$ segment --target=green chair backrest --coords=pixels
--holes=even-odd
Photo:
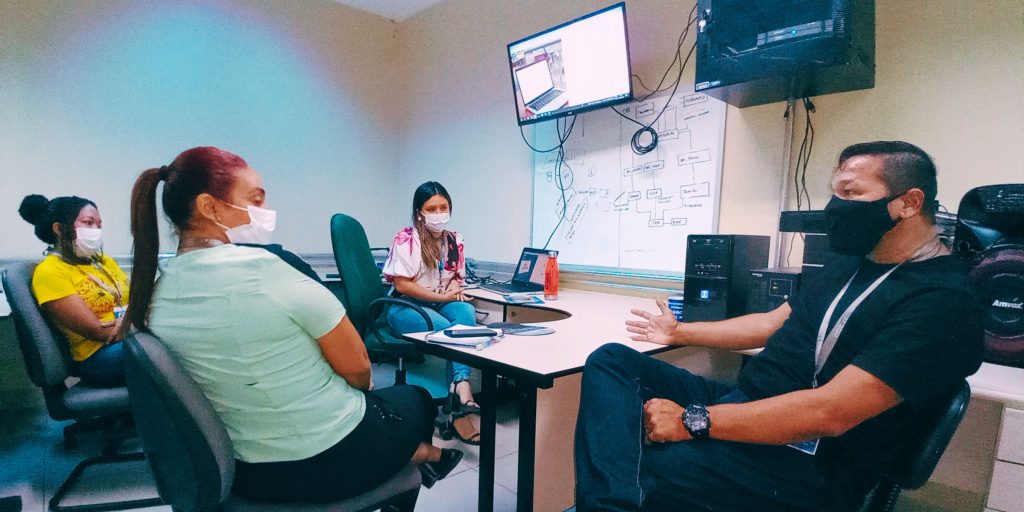
[[[375,319],[369,317],[369,306],[373,301],[386,295],[385,289],[381,282],[381,273],[374,260],[364,229],[358,221],[347,215],[339,213],[331,217],[331,236],[333,252],[341,280],[341,285],[347,298],[347,313],[357,330],[361,332]]]

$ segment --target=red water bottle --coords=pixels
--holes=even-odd
[[[544,300],[557,300],[558,296],[559,274],[556,251],[549,251],[545,268],[544,295]]]

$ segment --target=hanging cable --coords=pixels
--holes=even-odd
[[[797,212],[804,208],[804,200],[806,200],[806,210],[813,209],[807,185],[807,170],[813,149],[815,133],[811,116],[817,109],[809,97],[803,97],[802,102],[805,114],[805,128],[793,174],[793,184],[796,197]],[[786,256],[786,264],[788,265],[793,250],[796,234],[793,234]],[[796,113],[796,107],[791,114],[787,105],[786,116]],[[801,240],[805,240],[804,234],[800,233]]]
[[[651,152],[657,147],[658,139],[658,133],[652,127],[664,113],[677,92],[685,68],[695,50],[696,42],[691,46],[684,59],[682,53],[682,48],[691,28],[696,23],[696,4],[688,14],[687,23],[677,40],[675,56],[670,63],[658,84],[653,90],[647,88],[637,75],[633,75],[640,81],[641,86],[650,92],[634,101],[641,102],[645,101],[655,94],[671,89],[671,93],[660,111],[649,123],[645,124],[624,114],[613,106],[612,109],[620,116],[640,126],[631,139],[631,148],[635,154],[641,155]],[[672,83],[664,88],[662,86],[671,71],[678,64],[678,71]],[[650,141],[645,143],[642,140],[645,133],[650,137]]]
[[[564,126],[561,119],[556,121],[556,130],[560,142],[556,149],[557,150],[555,163],[554,178],[556,186],[560,192],[561,200],[561,208],[559,214],[559,219],[549,235],[541,250],[546,250],[555,234],[566,218],[568,207],[565,193],[567,188],[564,183],[562,169],[566,169],[569,178],[573,179],[573,173],[572,169],[565,161],[565,153],[564,144],[568,139],[575,125],[576,116],[573,116],[571,122]]]

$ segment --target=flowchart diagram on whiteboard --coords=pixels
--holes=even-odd
[[[640,156],[632,151],[631,140],[639,126],[608,109],[579,115],[570,138],[565,142],[565,162],[557,176],[556,153],[537,153],[535,160],[532,245],[539,248],[552,236],[548,248],[558,250],[560,263],[566,264],[675,272],[683,272],[686,235],[716,232],[725,122],[725,103],[703,94],[678,91],[666,107],[667,94],[618,107],[623,114],[646,124],[657,118],[652,127],[658,134],[657,148]],[[558,142],[555,123],[549,122],[535,128],[535,146],[551,147]]]

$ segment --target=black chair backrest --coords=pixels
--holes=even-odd
[[[387,292],[381,284],[381,273],[375,263],[365,231],[358,221],[348,215],[337,213],[331,219],[331,235],[333,252],[347,301],[347,313],[356,328],[361,332],[375,319],[370,317],[370,304],[375,300],[385,296]]]
[[[64,380],[75,374],[68,343],[64,335],[50,324],[41,311],[31,290],[32,278],[37,262],[19,261],[8,266],[3,273],[2,282],[11,308],[15,331],[30,379],[34,384],[42,389],[48,413],[54,419],[60,421],[74,418],[76,415],[68,409],[62,398],[68,389]]]
[[[932,427],[922,432],[921,436],[907,446],[901,458],[888,473],[888,479],[903,489],[917,489],[927,482],[964,416],[970,401],[971,391],[968,382],[964,380],[955,394],[930,420]]]
[[[161,498],[177,512],[207,512],[216,509],[230,494],[234,473],[234,456],[233,447],[224,426],[209,400],[159,339],[147,333],[135,333],[125,340],[125,364],[130,401],[137,428]]]
[[[19,261],[7,267],[3,277],[3,285],[12,310],[15,329],[21,351],[24,357],[30,379],[36,386],[45,387],[63,385],[64,380],[72,374],[72,367],[67,341],[63,334],[51,326],[41,311],[31,290],[32,276],[37,263],[26,261]]]

